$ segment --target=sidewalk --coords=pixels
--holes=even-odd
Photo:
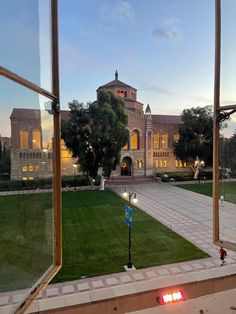
[[[83,292],[90,292],[105,288],[124,287],[128,284],[138,282],[147,282],[156,278],[168,281],[170,277],[183,274],[195,274],[196,272],[213,269],[226,270],[228,265],[236,264],[236,252],[228,251],[228,255],[226,261],[226,266],[220,268],[220,260],[218,254],[219,248],[212,244],[212,198],[182,189],[170,184],[164,184],[150,183],[152,184],[134,185],[130,185],[126,186],[127,191],[134,192],[137,194],[138,202],[137,206],[141,209],[191,242],[209,254],[209,258],[173,264],[159,266],[127,272],[117,273],[109,275],[90,278],[50,285],[43,291],[39,301],[47,300],[55,304],[54,298],[56,297],[77,294]],[[236,242],[236,205],[225,202],[221,207],[222,230],[225,237],[232,237],[231,240]],[[0,296],[0,306],[3,306],[16,303],[20,299],[21,291],[17,291],[13,294]],[[114,186],[110,188],[121,196],[124,190],[124,186]]]

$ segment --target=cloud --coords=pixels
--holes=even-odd
[[[160,41],[174,42],[178,42],[180,40],[181,36],[181,29],[180,25],[181,23],[180,19],[172,18],[168,18],[170,19],[167,19],[159,26],[155,29],[153,30],[152,34],[154,38]]]
[[[202,96],[198,96],[192,95],[194,96],[188,96],[185,98],[192,100],[193,100],[197,102],[207,102],[211,104],[213,104],[213,98],[209,98]]]
[[[135,13],[131,5],[127,2],[123,1],[119,1],[114,5],[109,3],[102,6],[100,11],[100,15],[103,21],[104,20],[109,20],[117,23],[124,24],[130,24],[134,23],[135,19]]]
[[[145,86],[142,90],[150,91],[155,92],[159,94],[172,95],[170,96],[175,95],[174,93],[160,86],[155,85],[151,84],[147,84],[146,87]]]
[[[71,72],[75,72],[81,69],[81,67],[85,64],[89,64],[89,58],[83,54],[79,48],[74,45],[67,42],[63,42],[61,43],[60,52],[60,63],[61,69]]]

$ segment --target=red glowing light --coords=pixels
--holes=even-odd
[[[180,291],[174,291],[176,292],[166,293],[168,294],[163,294],[161,297],[161,304],[165,304],[179,301],[183,301],[184,300],[183,293]]]

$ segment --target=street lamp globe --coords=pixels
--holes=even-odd
[[[136,203],[138,202],[137,196],[136,198],[136,193],[133,198],[133,203],[137,204]]]
[[[126,197],[128,196],[128,193],[126,189],[125,190],[123,193],[123,196]]]

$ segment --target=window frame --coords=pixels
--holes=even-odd
[[[213,243],[219,246],[223,246],[228,249],[236,251],[236,243],[224,240],[223,238],[220,238],[220,228],[219,205],[219,197],[220,199],[219,190],[219,153],[220,131],[220,116],[226,111],[232,111],[236,110],[236,104],[232,105],[221,105],[220,100],[220,90],[221,68],[221,5],[221,0],[215,0],[215,58],[214,81],[214,104],[213,127]]]
[[[4,67],[0,66],[0,75],[5,78],[10,80],[50,99],[52,103],[54,136],[53,149],[54,147],[53,162],[54,169],[53,186],[54,224],[54,263],[35,284],[31,288],[25,298],[20,302],[18,304],[14,313],[23,314],[30,305],[41,290],[45,287],[61,268],[62,264],[62,249],[61,204],[61,177],[60,144],[60,131],[61,127],[60,108],[59,77],[58,42],[58,0],[50,0],[51,22],[51,54],[52,60],[51,64],[52,72],[52,92],[49,91],[39,86]]]

